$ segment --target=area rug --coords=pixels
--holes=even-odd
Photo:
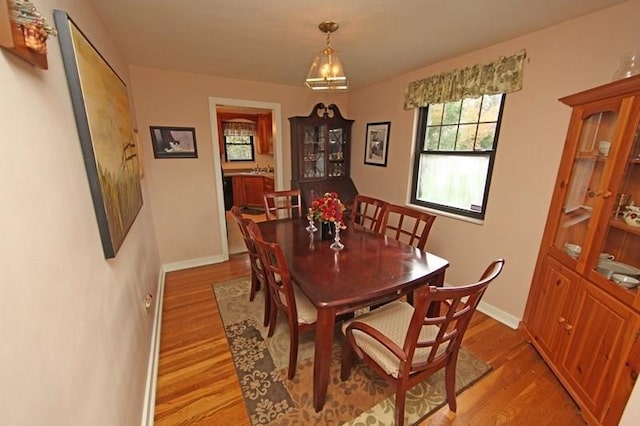
[[[274,336],[267,338],[267,328],[262,326],[264,307],[263,291],[258,291],[253,302],[249,301],[250,279],[246,277],[227,282],[214,284],[213,288],[252,425],[270,424],[275,425],[321,424],[326,425],[390,425],[394,424],[395,395],[389,384],[360,362],[355,362],[349,380],[342,382],[340,378],[340,353],[342,333],[337,330],[330,363],[330,377],[325,406],[319,414],[314,411],[312,391],[313,375],[314,331],[300,335],[297,371],[293,380],[287,380],[289,341],[288,327],[284,315],[279,314]],[[445,404],[444,375],[442,370],[410,390],[407,396],[405,415],[405,424],[415,424]],[[456,387],[458,394],[490,371],[490,367],[462,347],[459,354],[456,381]]]

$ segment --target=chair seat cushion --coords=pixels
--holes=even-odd
[[[342,329],[344,334],[349,324],[355,321],[364,323],[378,330],[401,348],[403,348],[405,340],[414,311],[411,305],[403,301],[394,301],[344,323]],[[353,336],[358,346],[370,357],[388,374],[396,378],[399,374],[400,360],[390,351],[375,339],[358,330],[353,330]],[[420,334],[419,341],[434,340],[439,330],[436,325],[427,325],[422,327]],[[426,361],[432,348],[416,348],[413,360],[414,364]],[[437,352],[444,352],[445,348],[441,347]]]
[[[317,322],[317,311],[313,304],[309,300],[304,294],[300,288],[295,284],[293,284],[293,290],[296,302],[298,321],[299,324],[312,324]]]

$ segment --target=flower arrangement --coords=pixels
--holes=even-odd
[[[344,204],[340,200],[337,193],[333,192],[327,192],[322,196],[313,200],[310,208],[309,209],[309,220],[313,219],[322,222],[334,222],[339,229],[346,229],[346,225],[344,223],[344,212],[346,208]]]

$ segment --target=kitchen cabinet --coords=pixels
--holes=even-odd
[[[233,197],[233,204],[239,207],[254,207],[263,208],[264,204],[263,199],[263,193],[274,191],[274,180],[272,175],[266,175],[246,173],[234,175],[232,179]]]
[[[640,204],[640,76],[634,76],[559,99],[571,108],[572,112],[556,182],[521,328],[580,407],[584,419],[590,424],[614,425],[618,423],[636,379],[640,360],[636,353],[640,348],[638,341],[640,330],[640,295],[636,286],[618,282],[623,275],[640,280],[640,223],[636,224],[632,217],[633,204]]]
[[[332,191],[337,192],[342,202],[349,206],[357,194],[355,187],[350,177],[351,131],[354,120],[346,119],[342,116],[337,106],[333,104],[326,106],[322,103],[318,103],[313,108],[309,116],[298,116],[289,118],[291,129],[291,149],[292,175],[291,188],[301,188],[303,206],[309,206],[314,196],[320,196],[324,192]]]

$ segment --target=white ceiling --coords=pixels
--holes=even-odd
[[[320,22],[330,20],[339,23],[340,29],[331,36],[332,47],[339,51],[351,88],[361,87],[456,56],[617,4],[626,0],[326,0],[315,2],[303,0],[92,0],[129,64],[232,78],[297,86],[302,86],[314,55],[325,46],[325,36],[317,27]]]

